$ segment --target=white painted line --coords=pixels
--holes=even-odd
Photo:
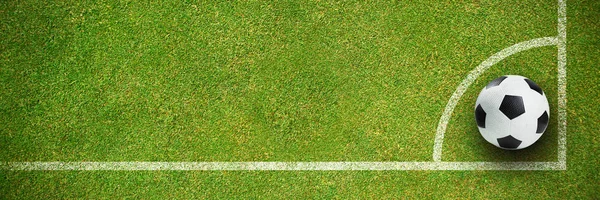
[[[567,128],[566,93],[566,1],[559,0],[558,17],[558,37],[551,37],[539,38],[516,44],[495,54],[475,68],[459,86],[448,103],[438,125],[435,141],[433,158],[435,162],[0,162],[0,170],[41,170],[45,171],[64,170],[143,170],[147,171],[166,170],[566,170],[567,166],[566,161],[566,134]],[[558,119],[559,123],[558,148],[558,162],[441,162],[443,139],[447,124],[456,105],[466,90],[478,76],[490,67],[505,58],[513,54],[533,48],[551,45],[558,45]]]
[[[566,164],[567,156],[567,88],[567,51],[566,47],[567,43],[566,38],[567,19],[566,12],[566,0],[559,0],[558,15],[558,42],[557,46],[558,52],[558,161]]]
[[[556,37],[545,37],[543,38],[538,38],[516,44],[504,49],[488,58],[484,61],[468,74],[468,75],[457,88],[448,102],[438,124],[433,151],[433,160],[437,162],[441,162],[443,141],[447,125],[458,102],[468,88],[480,75],[493,65],[510,56],[517,53],[534,48],[557,45],[558,41]]]
[[[135,170],[153,171],[170,170],[197,170],[201,171],[216,170],[275,170],[296,171],[301,170],[305,171],[314,170],[322,171],[333,170],[564,170],[565,166],[559,162],[10,162],[0,163],[0,169],[5,170],[41,170],[45,171],[68,170],[87,171],[110,170],[130,171]]]

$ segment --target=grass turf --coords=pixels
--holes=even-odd
[[[556,35],[557,3],[528,1],[480,2],[387,2],[371,3],[349,2],[161,2],[151,3],[104,1],[76,2],[48,2],[22,1],[0,5],[0,129],[0,161],[430,161],[436,125],[449,97],[468,72],[492,54],[515,43],[535,38]],[[0,171],[1,197],[101,198],[118,197],[158,198],[169,197],[328,197],[454,197],[491,198],[506,195],[513,197],[598,197],[598,124],[598,52],[598,3],[583,1],[568,3],[568,77],[569,83],[568,170],[541,172],[444,172],[440,171],[382,172],[47,172]],[[520,74],[533,79],[546,90],[552,110],[551,116],[556,116],[556,47],[543,47],[514,55],[495,65],[471,86],[456,108],[447,130],[443,159],[447,161],[556,161],[556,121],[552,120],[547,132],[538,144],[520,152],[501,151],[486,144],[479,136],[472,118],[472,107],[478,93],[488,80],[504,74]]]

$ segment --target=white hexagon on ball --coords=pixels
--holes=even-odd
[[[525,77],[516,75],[506,75],[493,80],[483,88],[478,97],[475,106],[475,118],[479,131],[485,140],[494,145],[502,149],[515,150],[522,149],[530,146],[536,142],[544,133],[548,125],[550,115],[549,105],[545,93],[536,83]]]

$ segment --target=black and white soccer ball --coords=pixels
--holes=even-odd
[[[498,78],[492,81],[480,92],[475,105],[475,117],[479,131],[485,140],[494,145],[502,149],[515,150],[526,148],[536,142],[542,135],[548,126],[550,114],[549,105],[545,94],[539,86],[528,78],[516,75],[507,75]]]

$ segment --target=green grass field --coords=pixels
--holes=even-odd
[[[519,42],[557,35],[558,2],[552,1],[401,1],[367,2],[280,1],[200,2],[74,1],[43,2],[27,0],[3,2],[0,6],[0,162],[69,161],[123,162],[132,161],[194,162],[231,161],[431,161],[437,124],[450,96],[471,70],[496,52]],[[600,1],[567,1],[567,79],[568,103],[567,170],[551,171],[22,171],[0,170],[0,199],[80,198],[87,199],[126,198],[156,199],[187,198],[247,199],[262,198],[287,199],[458,198],[591,199],[600,197],[600,86]],[[445,135],[443,161],[557,161],[557,46],[530,49],[511,56],[492,67],[471,85],[455,109]],[[485,142],[477,130],[472,110],[478,93],[490,80],[505,74],[521,74],[537,82],[549,97],[551,121],[547,131],[534,146],[519,151],[503,151]]]

